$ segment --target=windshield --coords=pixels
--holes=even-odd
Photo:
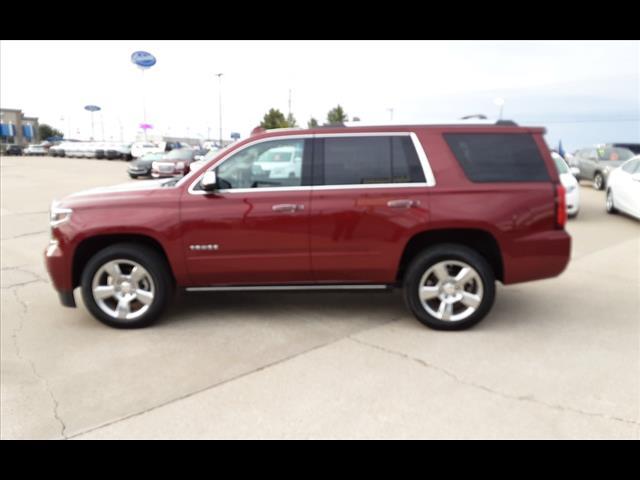
[[[625,161],[633,157],[634,155],[632,151],[625,148],[615,147],[602,147],[597,149],[598,157],[599,161]]]
[[[165,155],[164,159],[167,160],[180,160],[191,159],[192,157],[192,151],[187,149],[175,149]]]
[[[228,150],[231,145],[233,145],[234,144],[230,144],[222,149],[212,149],[208,151],[208,152],[203,159],[203,161],[207,162],[213,159],[217,156]]]
[[[144,155],[139,159],[143,160],[148,161],[155,161],[163,159],[164,155],[163,153],[149,153]]]
[[[560,156],[560,155],[554,153],[552,156],[556,165],[557,169],[560,174],[569,173],[570,173],[567,166],[565,162]]]

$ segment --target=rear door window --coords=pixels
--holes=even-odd
[[[531,134],[506,134],[466,133],[445,133],[444,138],[460,164],[466,176],[473,182],[539,182],[550,181],[548,170],[537,145]]]
[[[411,183],[425,182],[424,173],[414,146],[409,136],[380,135],[376,136],[332,137],[321,139],[324,160],[321,174],[315,183],[327,185],[349,185]]]

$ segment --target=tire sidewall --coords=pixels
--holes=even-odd
[[[492,268],[484,258],[473,250],[464,246],[451,244],[433,247],[418,255],[412,262],[404,278],[404,293],[406,304],[419,321],[431,328],[439,330],[459,330],[471,327],[483,319],[492,307],[495,297],[495,278]],[[455,260],[465,262],[474,268],[482,280],[483,285],[483,299],[478,309],[466,319],[458,321],[448,321],[440,320],[430,315],[424,308],[420,300],[418,292],[420,281],[425,272],[434,264],[446,260]]]
[[[163,258],[150,248],[140,246],[132,244],[118,244],[106,248],[95,254],[87,263],[81,275],[81,288],[83,300],[85,305],[92,315],[105,324],[117,328],[138,328],[145,327],[153,323],[164,310],[170,295],[171,286],[166,264]],[[94,275],[103,264],[115,259],[128,259],[140,264],[149,272],[154,283],[155,289],[154,299],[149,309],[142,317],[132,320],[121,320],[115,319],[102,311],[93,298],[92,285]]]

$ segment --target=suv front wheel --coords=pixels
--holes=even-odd
[[[484,257],[466,246],[454,244],[443,244],[428,249],[414,259],[407,270],[404,281],[404,290],[405,300],[409,308],[419,321],[432,328],[440,330],[459,330],[468,328],[477,323],[488,313],[493,304],[495,296],[495,278],[493,270]]]
[[[154,250],[145,246],[129,243],[120,243],[108,247],[95,254],[88,262],[82,273],[81,282],[83,301],[92,314],[100,321],[112,327],[121,328],[138,328],[150,325],[162,313],[171,294],[172,284],[166,261]]]

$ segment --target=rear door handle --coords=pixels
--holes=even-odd
[[[277,204],[272,206],[272,210],[275,212],[293,212],[304,209],[304,205],[290,204]]]
[[[417,200],[405,199],[398,199],[396,200],[391,200],[387,202],[387,206],[393,208],[410,208],[416,206],[417,206],[421,203]]]

